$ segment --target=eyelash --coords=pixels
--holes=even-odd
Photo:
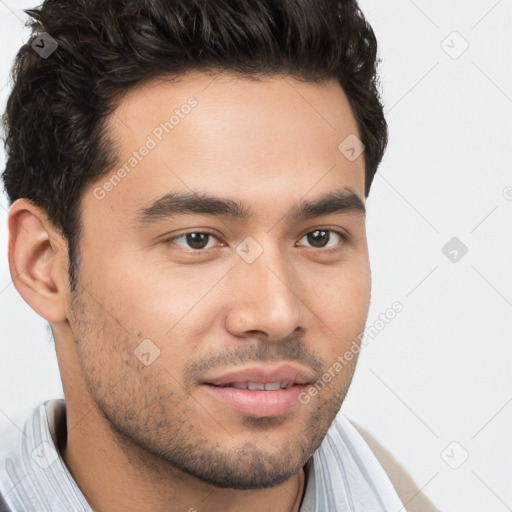
[[[308,234],[313,233],[316,231],[323,231],[336,234],[340,236],[342,242],[339,242],[332,247],[326,248],[317,248],[311,247],[311,249],[317,249],[315,251],[329,254],[340,250],[340,245],[342,245],[349,240],[348,236],[338,231],[332,229],[318,228],[307,232],[301,237],[301,239],[308,235]],[[185,237],[190,234],[200,234],[207,235],[214,238],[218,240],[220,238],[213,233],[208,231],[189,231],[175,236],[168,239],[164,240],[165,243],[174,243],[175,240],[181,237]],[[183,249],[189,253],[196,253],[201,254],[210,249],[188,249],[190,250]]]

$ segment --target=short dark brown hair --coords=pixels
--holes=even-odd
[[[378,90],[376,37],[355,0],[46,0],[40,7],[24,10],[32,18],[27,22],[32,30],[31,39],[18,50],[12,73],[13,86],[3,118],[7,161],[3,177],[6,192],[11,203],[19,198],[27,198],[46,211],[50,220],[58,227],[68,243],[71,286],[74,290],[77,247],[80,225],[79,207],[84,188],[110,171],[117,161],[115,147],[106,128],[106,120],[116,107],[125,92],[136,84],[158,77],[172,78],[190,71],[230,71],[253,77],[281,74],[308,81],[337,80],[347,95],[365,148],[365,195],[368,196],[372,181],[387,145],[387,127]],[[31,45],[46,32],[59,46],[44,59]]]

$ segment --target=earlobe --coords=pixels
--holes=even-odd
[[[11,207],[9,211],[9,264],[12,281],[19,293],[31,308],[50,323],[58,323],[66,320],[66,312],[65,303],[68,292],[67,285],[67,247],[61,235],[49,220],[45,212],[26,199],[18,199]]]

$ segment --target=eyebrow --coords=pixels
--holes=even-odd
[[[243,220],[250,220],[254,216],[245,205],[232,199],[191,192],[181,192],[177,193],[169,193],[157,199],[148,206],[140,208],[136,214],[135,221],[140,224],[145,224],[182,215],[201,214],[233,218]],[[343,189],[332,191],[312,201],[301,201],[290,209],[285,216],[286,223],[297,223],[317,217],[332,214],[348,214],[353,213],[367,215],[364,203],[358,195],[349,186]]]

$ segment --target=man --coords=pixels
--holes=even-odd
[[[66,399],[42,403],[27,420],[23,430],[4,435],[0,470],[0,490],[6,510],[155,511],[397,511],[403,506],[375,457],[346,418],[338,414],[354,373],[369,306],[371,282],[365,226],[365,200],[386,145],[387,130],[377,89],[375,36],[354,1],[314,0],[116,0],[47,0],[41,8],[26,11],[32,18],[33,37],[19,52],[14,69],[14,85],[5,114],[8,162],[3,176],[9,200],[9,262],[14,284],[25,301],[51,325]]]

